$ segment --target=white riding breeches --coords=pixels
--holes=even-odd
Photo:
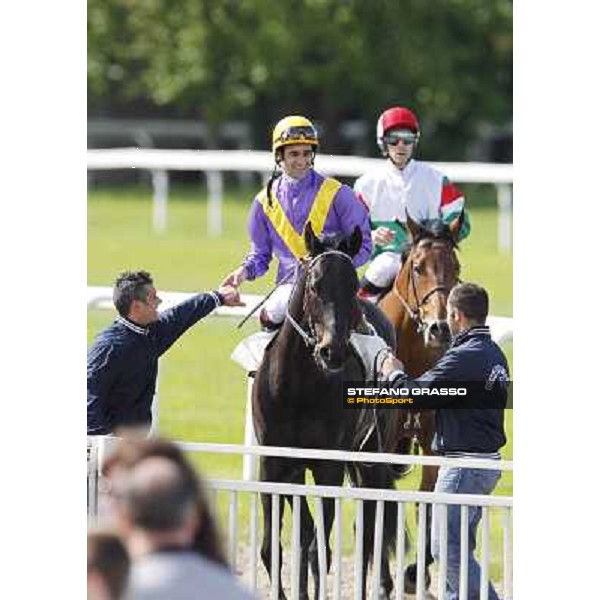
[[[400,268],[401,264],[401,255],[393,252],[384,252],[375,257],[365,272],[365,276],[368,281],[378,287],[383,288],[387,287],[392,283]]]
[[[294,285],[291,283],[284,283],[277,288],[265,303],[263,307],[267,317],[273,324],[279,324],[284,321],[288,304]]]

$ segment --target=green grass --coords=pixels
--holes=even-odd
[[[203,191],[189,188],[170,190],[167,231],[163,235],[153,232],[151,193],[147,188],[124,189],[90,192],[88,202],[88,284],[110,286],[119,272],[128,269],[145,269],[151,272],[159,289],[178,291],[200,291],[214,289],[228,272],[238,264],[248,249],[246,221],[253,190],[236,189],[224,194],[224,233],[219,239],[206,236],[206,198]],[[160,429],[163,435],[178,440],[201,442],[243,443],[246,389],[245,373],[228,358],[237,342],[258,329],[253,319],[240,331],[236,327],[238,319],[208,317],[193,328],[161,359],[159,375]],[[489,289],[493,315],[512,316],[512,254],[497,252],[497,211],[488,189],[473,188],[476,199],[471,208],[472,234],[461,246],[462,279],[476,281]],[[192,459],[208,477],[235,478],[241,477],[242,459],[236,456],[195,454]],[[88,312],[87,343],[115,317],[112,311],[93,310]],[[258,281],[244,284],[245,293],[264,293],[270,289],[274,276],[269,274]],[[509,440],[503,452],[504,458],[512,458],[512,410],[506,412],[506,427]],[[505,473],[495,494],[512,495],[512,473]],[[350,548],[352,514],[349,506],[344,509],[345,547]],[[399,485],[403,489],[416,489],[420,470],[416,470]],[[493,543],[498,549],[501,531],[493,512],[492,525]],[[248,503],[243,500],[240,504],[241,523],[248,523]],[[495,552],[491,574],[497,578],[500,563]],[[512,343],[505,348],[512,369]],[[225,514],[224,497],[219,503],[219,512]]]

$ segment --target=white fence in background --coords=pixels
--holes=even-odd
[[[209,479],[208,484],[213,492],[213,504],[216,508],[217,494],[229,493],[227,537],[228,558],[234,570],[239,569],[242,551],[248,550],[245,562],[249,571],[243,573],[244,581],[254,590],[259,589],[258,564],[259,515],[258,494],[270,494],[275,501],[285,496],[292,498],[292,533],[289,553],[291,566],[288,581],[274,577],[270,585],[270,598],[278,599],[280,586],[289,587],[292,598],[298,598],[299,586],[300,516],[300,498],[313,499],[316,530],[318,562],[321,581],[320,598],[327,597],[327,586],[332,587],[333,599],[342,597],[342,582],[353,581],[354,598],[361,598],[363,507],[365,501],[376,501],[375,529],[373,553],[375,558],[370,581],[371,598],[377,598],[381,573],[379,567],[383,536],[384,502],[395,502],[398,519],[395,564],[391,571],[395,576],[396,598],[403,597],[397,592],[409,559],[405,550],[405,524],[407,516],[407,504],[417,503],[417,546],[416,550],[417,580],[416,599],[425,600],[425,513],[427,505],[440,505],[442,512],[441,541],[442,551],[438,568],[437,599],[445,599],[445,574],[447,566],[447,525],[445,517],[449,505],[461,505],[461,597],[466,597],[467,520],[469,506],[482,507],[481,536],[479,558],[482,569],[480,598],[487,598],[490,561],[493,550],[490,532],[491,512],[499,510],[502,530],[502,598],[512,599],[512,497],[467,495],[406,491]],[[364,453],[287,448],[177,442],[182,451],[193,452],[272,456],[394,464],[428,464],[512,470],[512,461],[502,461]],[[117,438],[88,437],[88,516],[92,522],[102,521],[101,466],[104,458]],[[342,515],[342,502],[354,502],[355,526],[352,568],[342,563],[343,532]],[[324,498],[334,499],[335,517],[332,530],[333,534],[332,582],[327,583],[323,513]],[[280,502],[272,501],[273,538],[271,564],[271,573],[278,573],[283,557],[278,553]],[[247,545],[240,540],[239,512],[241,495],[250,502],[249,540]]]
[[[113,289],[105,286],[87,286],[87,309],[104,309],[115,310],[112,298]],[[493,339],[500,344],[512,340],[513,332],[513,321],[512,317],[489,316],[487,322],[490,327]],[[215,316],[244,317],[265,298],[261,295],[247,294],[241,294],[241,299],[247,305],[243,307],[231,307],[223,306],[216,309],[211,315]],[[159,295],[162,300],[159,311],[169,308],[195,295],[189,292],[159,291]],[[252,315],[257,319],[259,310]]]
[[[167,224],[167,209],[169,182],[168,170],[202,171],[206,173],[209,199],[207,206],[208,215],[207,222],[208,234],[217,236],[222,233],[223,225],[222,218],[223,172],[260,172],[265,182],[273,169],[273,160],[271,152],[246,150],[177,150],[124,148],[120,149],[88,149],[87,154],[87,170],[103,170],[137,168],[151,171],[153,190],[153,224],[156,231],[164,232]],[[429,164],[443,172],[455,183],[484,183],[496,185],[497,201],[500,213],[499,224],[499,245],[502,250],[508,250],[511,246],[512,189],[513,177],[513,164],[431,162]],[[318,170],[326,175],[357,177],[381,163],[381,159],[351,156],[318,154]]]
[[[87,286],[87,309],[100,309],[115,310],[112,298],[113,288],[102,286]],[[492,338],[499,344],[513,340],[513,325],[512,318],[508,317],[488,316],[487,323],[490,327]],[[243,318],[264,299],[262,295],[242,294],[241,299],[247,305],[243,307],[231,307],[223,306],[216,309],[211,315],[221,317],[226,316]],[[163,311],[191,297],[194,293],[184,292],[168,292],[158,292],[162,302],[158,311]],[[247,393],[245,427],[245,444],[251,444],[254,440],[252,421],[250,396],[253,378],[247,377]],[[153,433],[159,433],[159,404],[158,381],[152,407]],[[250,455],[245,456],[244,479],[252,480],[256,471],[256,460]],[[255,311],[253,317],[258,318],[259,311]]]

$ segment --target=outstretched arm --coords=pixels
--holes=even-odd
[[[158,354],[161,355],[170,348],[172,344],[192,326],[219,306],[223,305],[232,306],[243,306],[237,290],[230,286],[222,286],[216,291],[205,293],[200,293],[170,309],[166,310],[160,314],[159,320],[151,326],[152,333],[156,335]]]

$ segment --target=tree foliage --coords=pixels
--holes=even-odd
[[[88,0],[88,82],[90,115],[173,116],[204,119],[213,124],[225,120],[250,120],[262,138],[278,118],[293,111],[304,113],[318,121],[324,128],[329,149],[335,149],[337,124],[346,119],[366,119],[372,125],[383,108],[397,103],[413,107],[424,123],[424,142],[432,154],[448,160],[456,159],[482,123],[504,125],[512,119],[512,3],[508,0],[447,0],[443,2],[420,0],[299,0],[295,2],[263,0]]]

